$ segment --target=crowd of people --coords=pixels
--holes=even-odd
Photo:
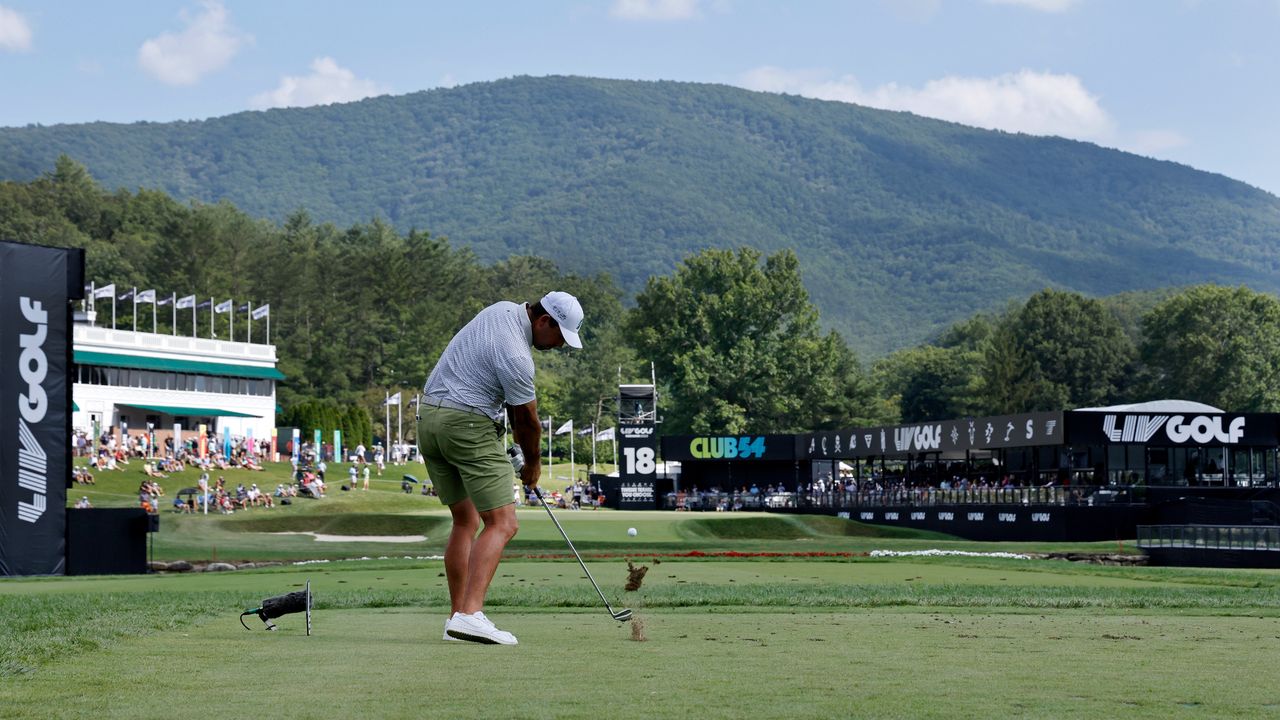
[[[137,491],[137,504],[151,514],[160,511],[166,493],[161,483],[175,473],[195,469],[201,472],[198,487],[181,490],[169,502],[174,512],[190,513],[211,511],[226,514],[258,507],[273,507],[277,504],[291,504],[294,497],[325,498],[329,490],[326,477],[333,447],[302,444],[297,455],[292,457],[293,482],[278,484],[274,492],[260,489],[256,483],[238,483],[233,491],[222,474],[240,470],[262,472],[262,461],[272,449],[269,442],[240,437],[225,438],[212,432],[204,440],[205,455],[201,456],[199,437],[191,437],[175,446],[171,436],[155,440],[150,433],[119,433],[112,428],[94,439],[85,431],[73,432],[72,445],[74,457],[85,459],[85,464],[73,466],[73,479],[77,484],[94,485],[95,473],[135,471],[145,475]],[[387,450],[379,443],[367,448],[361,443],[350,452],[345,490],[369,490],[372,478],[385,475],[388,458]],[[407,462],[416,449],[409,445],[392,444],[389,456],[391,463],[397,465]],[[430,482],[423,485],[423,495],[432,494]],[[86,497],[74,507],[88,507]]]

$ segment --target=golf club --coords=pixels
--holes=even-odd
[[[587,568],[578,552],[557,520],[548,503],[544,500],[539,489],[535,485],[533,489],[535,494],[573,553],[595,589],[600,596],[611,616],[619,622],[626,622],[632,619],[632,609],[625,608],[615,611],[612,607]]]

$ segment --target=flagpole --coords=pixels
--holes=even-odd
[[[572,418],[570,424],[570,433],[569,433],[571,456],[571,483],[576,483],[576,465],[574,452],[575,438],[575,430],[572,424]]]
[[[157,334],[157,311],[156,306],[157,300],[154,296],[152,299],[153,313],[153,334]]]
[[[210,323],[210,333],[211,331],[210,339],[213,339],[215,336],[215,331],[214,322],[216,313],[214,311],[215,304],[215,299],[211,296],[210,305],[211,316]]]
[[[389,389],[386,393],[386,399],[384,402],[385,417],[384,446],[383,453],[384,451],[384,458],[387,451],[386,445],[389,445],[389,439],[390,435],[389,430],[389,400],[390,396]]]
[[[136,324],[136,316],[137,294],[137,290],[135,285],[132,292],[133,310],[133,331],[137,333]]]
[[[548,479],[553,484],[552,488],[554,489],[554,477],[553,472],[554,464],[552,452],[552,442],[554,435],[554,427],[553,417],[549,415],[548,418]]]
[[[397,444],[399,447],[403,442],[402,414],[403,404],[403,398],[401,397],[397,404],[398,412]]]
[[[171,330],[171,334],[176,337],[176,309],[177,311],[176,302],[176,291],[172,293],[171,301],[173,317],[173,321]],[[176,453],[176,447],[175,450]]]
[[[251,301],[247,303],[248,315],[248,329],[247,342],[251,344],[252,324],[253,307],[254,303]]]
[[[229,321],[229,331],[230,341],[234,343],[234,315],[235,309],[233,300],[229,299],[230,305],[228,309]]]

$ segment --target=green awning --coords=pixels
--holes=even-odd
[[[119,403],[128,407],[175,416],[210,417],[246,417],[259,418],[263,416],[227,410],[211,408],[142,405]]]
[[[262,379],[282,380],[286,377],[273,367],[267,367],[140,356],[75,350],[74,361],[77,365],[85,365],[137,369],[158,371]]]

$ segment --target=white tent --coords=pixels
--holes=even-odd
[[[1174,399],[1167,399],[1147,402],[1090,408],[1079,408],[1078,411],[1095,412],[1160,413],[1174,414],[1179,413],[1185,414],[1224,413],[1221,409],[1205,404],[1193,401]]]

